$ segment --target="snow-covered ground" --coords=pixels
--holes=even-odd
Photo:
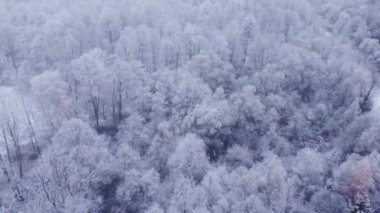
[[[20,102],[20,96],[19,94],[14,87],[0,87],[0,95],[1,99],[0,106],[0,116],[2,117],[7,112],[14,110],[14,113],[17,113],[20,109],[21,111]]]

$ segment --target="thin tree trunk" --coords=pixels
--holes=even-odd
[[[28,128],[30,136],[30,139],[34,148],[35,148],[38,154],[41,155],[41,151],[39,146],[35,131],[31,121],[30,115],[25,105],[24,100],[22,100],[22,102],[24,110],[28,123]]]
[[[93,110],[94,115],[96,123],[96,127],[98,130],[99,126],[99,117],[100,103],[99,98],[95,96],[91,96],[91,103]]]
[[[2,129],[4,140],[6,147],[7,156],[8,162],[9,163],[12,175],[13,175],[12,162],[11,158],[10,151],[8,143],[8,139],[6,133],[5,127],[3,126],[2,125]]]
[[[12,115],[12,124],[11,122],[9,118],[8,118],[7,122],[8,130],[12,140],[14,147],[15,145],[16,153],[16,157],[18,165],[19,173],[20,178],[23,178],[23,172],[22,161],[22,157],[21,148],[19,142],[19,136],[17,123],[15,119],[14,115]]]

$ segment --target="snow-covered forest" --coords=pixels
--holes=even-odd
[[[380,0],[371,0],[0,0],[0,212],[11,213],[251,213],[380,213],[380,79]]]

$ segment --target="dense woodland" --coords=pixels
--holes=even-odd
[[[375,0],[34,0],[0,0],[0,212],[21,213],[122,213],[332,213],[380,213],[380,109],[375,104],[380,66],[380,1]]]

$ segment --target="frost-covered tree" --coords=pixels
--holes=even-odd
[[[174,174],[179,174],[183,175],[188,178],[193,179],[197,181],[200,181],[206,173],[209,167],[209,163],[208,159],[206,155],[205,144],[203,140],[192,134],[189,134],[179,140],[177,146],[175,150],[169,159],[168,164],[171,168]]]
[[[87,209],[84,211],[94,211],[101,208],[99,201],[101,200],[103,195],[101,190],[102,186],[107,184],[112,181],[114,176],[118,174],[118,164],[107,149],[107,142],[85,123],[78,119],[71,119],[63,122],[61,127],[57,131],[52,140],[51,146],[45,150],[39,161],[38,165],[30,174],[30,193],[33,198],[28,205],[35,209],[45,209],[49,211],[67,211],[69,204],[71,209]],[[83,199],[83,202],[77,202],[73,197],[77,199]],[[65,203],[70,201],[70,204]]]
[[[56,0],[20,1],[0,1],[0,211],[9,212],[268,212],[380,212],[379,101],[380,33],[379,2],[374,0],[254,0],[108,0]]]

